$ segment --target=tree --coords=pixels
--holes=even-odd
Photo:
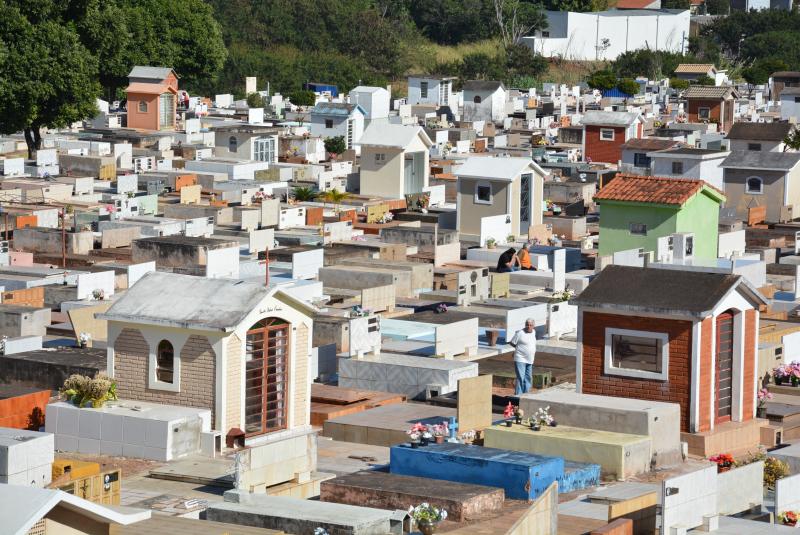
[[[599,90],[601,91],[613,89],[617,84],[617,77],[612,71],[605,70],[595,72],[587,78],[587,83],[590,88]]]
[[[312,188],[308,187],[295,187],[292,194],[294,199],[300,202],[304,202],[311,201],[316,198],[318,194]]]
[[[689,0],[663,0],[661,7],[664,9],[679,9],[688,10],[691,4]]]
[[[256,108],[265,107],[266,103],[265,97],[262,97],[260,93],[251,93],[246,96],[246,101],[249,108]]]
[[[298,106],[315,106],[316,97],[314,92],[310,90],[297,90],[291,92],[287,95],[291,103],[292,103]]]
[[[41,128],[61,128],[96,114],[96,99],[100,93],[97,59],[80,43],[78,36],[70,27],[51,20],[42,19],[35,24],[26,19],[20,10],[13,6],[0,4],[0,102],[0,131],[9,134],[23,129],[30,159],[41,146]],[[42,12],[34,10],[37,15]]]
[[[544,13],[539,5],[519,0],[494,0],[495,14],[495,19],[500,30],[502,41],[505,47],[521,44],[522,38],[535,31],[548,28],[548,21]]]
[[[623,93],[627,95],[634,96],[639,93],[640,89],[639,84],[635,80],[628,78],[622,78],[617,81],[616,87]]]
[[[783,141],[785,145],[784,152],[790,149],[796,151],[800,151],[800,131],[796,128],[789,133]]]
[[[326,152],[338,155],[344,153],[346,149],[346,145],[345,141],[344,136],[335,136],[333,137],[329,137],[324,140],[324,144]]]
[[[334,189],[324,192],[318,196],[323,200],[324,203],[330,203],[335,205],[336,211],[338,213],[340,209],[340,204],[346,199],[350,197],[350,194],[346,192],[340,192],[334,188]]]
[[[714,79],[710,77],[706,76],[701,76],[693,82],[694,85],[709,86],[714,86],[716,83]]]
[[[751,65],[741,70],[742,77],[748,84],[748,89],[751,94],[754,86],[766,84],[769,80],[772,73],[778,71],[786,70],[789,67],[782,60],[772,59],[764,59],[756,61]]]
[[[730,12],[730,0],[706,0],[705,3],[706,11],[708,15],[728,15]]]
[[[689,81],[683,79],[677,78],[670,78],[669,82],[669,86],[674,89],[680,91],[687,89],[690,85]]]

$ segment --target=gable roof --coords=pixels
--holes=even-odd
[[[153,94],[160,95],[168,92],[177,93],[177,91],[172,87],[166,84],[149,83],[141,82],[132,82],[126,89],[127,94]]]
[[[503,83],[499,81],[479,81],[473,80],[464,82],[463,87],[463,91],[489,92],[493,92],[499,89],[506,89]]]
[[[679,64],[673,73],[678,74],[706,74],[710,71],[716,72],[715,66],[712,64]]]
[[[714,86],[692,85],[682,93],[684,98],[713,99],[724,99],[729,96],[738,97],[738,94],[732,86]]]
[[[721,162],[720,167],[725,168],[750,169],[758,170],[763,169],[778,170],[787,171],[793,169],[800,161],[800,153],[778,152],[750,151],[733,151],[726,159]]]
[[[735,122],[731,128],[726,139],[747,140],[782,141],[792,131],[793,125],[787,122],[774,122],[764,123],[742,122]]]
[[[683,146],[682,142],[676,140],[650,137],[651,138],[632,138],[619,147],[623,150],[635,150],[656,151],[670,149],[676,147]]]
[[[581,120],[581,124],[586,125],[611,126],[629,126],[639,119],[640,115],[634,112],[625,112],[605,111],[591,110],[586,112]]]
[[[518,175],[530,168],[542,176],[547,174],[539,165],[530,158],[514,157],[488,157],[474,156],[468,158],[459,166],[453,171],[458,178],[465,177],[482,178],[511,181]]]
[[[726,199],[722,192],[700,179],[690,179],[618,174],[609,184],[601,189],[594,197],[595,201],[631,202],[675,206],[682,206],[694,196],[701,193],[705,193],[720,203]]]
[[[415,137],[420,136],[424,144],[429,148],[433,143],[421,126],[407,125],[399,125],[388,123],[372,122],[364,131],[357,145],[362,145],[397,148],[404,149],[413,141]]]
[[[680,313],[703,318],[708,316],[717,304],[732,290],[740,286],[753,303],[765,304],[764,298],[739,275],[689,270],[662,269],[651,267],[646,268],[615,265],[610,265],[601,271],[578,297],[573,299],[571,303],[588,307],[614,310],[623,309],[630,311],[666,313]]]
[[[166,67],[140,66],[134,66],[127,77],[132,78],[141,78],[162,81],[168,77],[170,73],[174,73],[177,78],[178,76],[172,68]]]
[[[350,90],[350,93],[375,93],[383,91],[388,92],[385,88],[373,86],[357,86]]]
[[[59,490],[4,484],[0,484],[0,501],[3,505],[2,510],[3,533],[10,535],[26,535],[33,526],[53,509],[59,506],[101,523],[126,525],[151,518],[151,511],[129,509],[127,513],[112,509],[86,500]]]
[[[240,324],[245,318],[265,297],[280,290],[274,287],[267,288],[261,285],[235,279],[212,279],[195,276],[152,271],[143,277],[121,297],[104,313],[95,316],[100,319],[192,329],[229,332]]]

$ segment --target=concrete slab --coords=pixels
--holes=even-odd
[[[601,464],[603,475],[624,479],[650,470],[651,441],[648,437],[560,425],[556,427],[544,427],[537,431],[532,431],[528,426],[513,424],[510,428],[503,424],[484,429],[484,444],[488,447],[501,447],[543,455],[560,455],[570,461]]]
[[[282,497],[248,494],[239,494],[240,502],[234,503],[229,501],[209,504],[205,514],[208,520],[284,531],[291,534],[313,533],[316,528],[320,527],[331,533],[346,535],[384,535],[391,532],[390,520],[394,511],[382,510],[355,506]]]
[[[504,490],[499,488],[467,484],[394,474],[377,471],[364,471],[340,477],[324,482],[321,486],[320,501],[366,506],[384,509],[407,509],[420,503],[427,502],[437,507],[443,508],[447,511],[449,520],[458,521],[476,518],[485,514],[501,511],[504,500]]]

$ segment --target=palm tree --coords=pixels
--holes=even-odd
[[[318,196],[323,200],[324,203],[333,203],[336,207],[336,213],[338,214],[339,210],[339,206],[341,202],[350,197],[350,194],[346,192],[339,192],[336,188],[322,193]]]
[[[317,193],[312,188],[308,187],[297,187],[293,189],[292,195],[296,201],[300,202],[304,202],[311,201],[317,197]]]

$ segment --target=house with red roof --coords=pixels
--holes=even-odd
[[[725,202],[725,195],[719,190],[700,179],[687,179],[619,174],[595,195],[594,200],[600,207],[599,255],[611,255],[616,252],[640,248],[645,252],[658,250],[658,239],[680,233],[690,233],[693,237],[691,254],[694,259],[717,259],[719,207]]]
[[[178,88],[178,77],[173,69],[164,67],[135,66],[129,74],[129,85],[127,89],[127,127],[132,128],[150,130],[174,130],[176,122],[176,112]]]

